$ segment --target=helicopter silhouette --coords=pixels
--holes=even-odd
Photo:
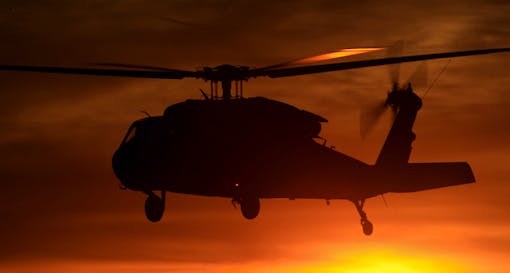
[[[162,218],[165,207],[166,192],[230,198],[235,206],[239,205],[243,216],[248,219],[256,219],[260,210],[260,199],[278,198],[299,199],[343,199],[351,201],[356,207],[364,234],[371,235],[374,228],[363,209],[366,199],[391,192],[396,193],[413,192],[476,182],[468,162],[409,163],[412,145],[416,137],[412,130],[418,112],[422,105],[422,100],[413,90],[411,84],[401,86],[396,80],[383,105],[395,114],[393,123],[375,165],[370,165],[335,150],[320,142],[321,123],[328,122],[325,118],[285,103],[262,97],[244,98],[243,93],[243,82],[256,77],[283,77],[435,59],[508,52],[510,48],[489,49],[404,56],[325,64],[291,66],[302,62],[291,62],[259,68],[252,68],[225,64],[194,71],[171,69],[160,67],[112,63],[99,63],[98,65],[123,67],[119,69],[11,65],[0,65],[0,70],[165,79],[199,78],[211,83],[209,96],[203,91],[204,100],[188,100],[169,106],[161,116],[149,116],[133,122],[112,158],[113,171],[122,184],[123,188],[146,193],[145,210],[147,219],[156,223]],[[373,51],[373,49],[365,49],[346,54],[351,55]],[[218,83],[222,84],[220,96]]]

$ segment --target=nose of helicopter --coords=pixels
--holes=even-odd
[[[114,173],[118,179],[122,182],[125,175],[123,170],[122,153],[120,148],[114,152],[114,153],[112,157],[112,166]]]
[[[133,167],[130,163],[132,161],[126,148],[122,144],[114,153],[112,157],[112,166],[114,173],[121,183],[125,186],[129,188],[133,187]]]
[[[141,150],[139,146],[135,145],[131,145],[129,144],[122,144],[114,153],[112,157],[112,168],[116,176],[124,187],[136,191],[145,191],[157,189],[161,189],[163,180],[165,179],[164,172],[161,171],[160,165],[154,164],[154,160],[151,160],[147,153]]]

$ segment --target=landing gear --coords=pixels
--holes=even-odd
[[[364,234],[368,236],[369,234],[370,236],[373,232],[373,224],[367,219],[361,219],[361,223],[363,231]]]
[[[260,202],[258,197],[249,195],[247,196],[242,197],[238,198],[233,198],[232,203],[236,208],[236,205],[240,205],[242,214],[245,218],[250,220],[255,218],[258,216],[260,209]]]
[[[366,214],[363,210],[363,208],[365,200],[363,199],[361,200],[355,200],[357,201],[352,200],[352,201],[356,207],[357,210],[361,218],[361,224],[363,231],[364,234],[367,235],[367,236],[372,234],[373,232],[373,225],[368,219]]]
[[[145,213],[148,220],[152,222],[157,222],[161,220],[165,207],[165,191],[161,191],[161,197],[158,196],[152,192],[148,192],[148,196],[145,202]]]
[[[240,202],[241,208],[242,213],[245,218],[250,220],[256,218],[260,210],[260,203],[259,198],[258,198],[254,196],[247,196],[243,198],[242,198]]]

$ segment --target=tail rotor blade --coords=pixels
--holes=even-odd
[[[388,65],[389,78],[392,85],[398,84],[400,79],[400,63],[395,63],[397,64]],[[387,48],[387,56],[388,58],[397,56],[401,56],[403,52],[404,42],[402,41],[398,41],[393,45]]]
[[[400,64],[393,64],[395,65],[390,65],[388,66],[389,72],[389,79],[392,85],[398,84],[399,83],[400,69]]]
[[[365,139],[372,131],[384,113],[386,109],[385,103],[379,102],[370,106],[360,112],[360,135],[362,139]]]
[[[412,84],[414,88],[425,89],[428,85],[428,70],[427,63],[425,62],[421,62],[415,69],[414,71],[409,78],[407,82]]]

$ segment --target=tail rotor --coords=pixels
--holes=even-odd
[[[370,134],[386,112],[390,112],[392,115],[391,122],[395,119],[398,109],[398,100],[400,92],[412,92],[413,87],[420,89],[424,89],[427,88],[428,78],[428,71],[426,62],[421,62],[415,69],[406,82],[402,85],[399,81],[400,77],[400,64],[390,65],[388,71],[391,87],[384,102],[378,101],[369,105],[360,111],[360,135],[363,140]],[[399,41],[393,46],[388,49],[388,56],[401,55],[403,48],[403,42]]]

